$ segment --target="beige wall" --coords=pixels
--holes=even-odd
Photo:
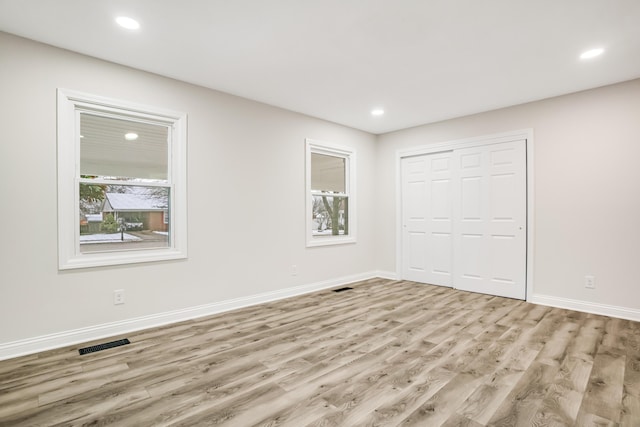
[[[383,135],[378,138],[377,166],[378,194],[392,202],[396,196],[395,158],[397,150],[410,147],[529,128],[534,132],[534,168],[535,206],[534,295],[549,296],[561,303],[566,299],[582,302],[587,309],[603,304],[634,311],[637,319],[640,308],[640,280],[637,273],[640,259],[640,169],[637,165],[640,158],[640,79],[628,82],[560,97],[418,127]],[[378,205],[376,221],[378,270],[396,270],[396,215],[394,202]],[[584,277],[587,273],[596,276],[596,290],[584,289]]]
[[[9,342],[151,315],[366,273],[374,270],[373,210],[374,194],[375,136],[309,117],[0,33],[0,116],[2,120],[2,142],[0,146],[0,216],[0,283],[0,344]],[[189,259],[182,261],[59,272],[57,268],[56,179],[56,91],[60,87],[188,113],[188,193]],[[358,243],[333,247],[305,248],[305,137],[355,148],[358,161]],[[113,289],[125,289],[126,304],[113,306]],[[298,276],[291,276],[291,265],[297,265]]]

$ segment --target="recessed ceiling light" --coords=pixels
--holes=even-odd
[[[604,52],[604,48],[596,48],[583,52],[580,56],[581,59],[590,59],[596,57],[600,55]]]
[[[124,16],[116,17],[116,21],[121,27],[132,30],[136,30],[140,28],[140,26],[139,22],[132,18]]]
[[[125,135],[125,139],[130,141],[138,139],[138,134],[131,132],[126,134]]]
[[[380,116],[384,114],[384,110],[382,109],[375,109],[371,111],[371,115],[376,116]]]

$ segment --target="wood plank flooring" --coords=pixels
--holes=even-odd
[[[111,340],[107,339],[0,362],[0,426],[109,425],[130,426],[508,426],[640,426],[640,323],[530,304],[525,302],[414,283],[375,279],[351,285],[355,289],[339,293],[324,291],[126,335],[132,344],[81,356],[76,349]]]

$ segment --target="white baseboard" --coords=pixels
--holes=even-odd
[[[284,289],[213,303],[160,313],[67,331],[6,343],[0,343],[0,360],[8,359],[53,349],[119,335],[150,328],[211,315],[267,302],[278,300],[377,277],[379,273],[374,271]]]
[[[377,277],[390,280],[399,280],[399,276],[396,272],[388,271],[383,271],[380,270],[376,271],[376,277]]]
[[[6,343],[0,343],[0,360],[8,359],[95,340],[119,335],[220,313],[254,305],[282,299],[370,279],[378,277],[391,280],[398,280],[397,273],[386,271],[374,271],[274,291],[208,304],[103,324]],[[640,321],[640,310],[538,294],[534,294],[528,301],[537,304],[592,313],[636,321]]]
[[[560,308],[573,310],[619,318],[635,321],[640,321],[640,310],[629,308],[576,300],[546,295],[535,294],[527,301],[532,303]]]

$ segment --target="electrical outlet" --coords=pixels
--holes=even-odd
[[[124,299],[124,290],[120,289],[121,290],[114,290],[114,305],[117,305],[124,304],[125,300]]]
[[[595,277],[590,275],[586,275],[588,276],[585,276],[585,288],[591,289],[595,289]]]
[[[298,272],[297,267],[297,265],[292,265],[291,268],[291,275],[293,276],[297,276]]]

